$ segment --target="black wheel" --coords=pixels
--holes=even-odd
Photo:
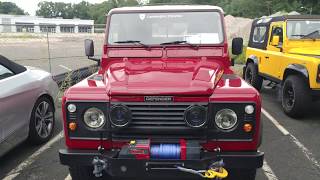
[[[263,80],[263,78],[258,74],[258,72],[259,74],[258,69],[253,63],[249,63],[245,69],[244,75],[244,79],[256,89],[259,91],[260,91],[262,86]]]
[[[256,169],[231,169],[227,172],[229,173],[227,178],[225,179],[228,180],[255,180],[256,174]]]
[[[38,99],[35,104],[32,111],[29,127],[29,135],[28,139],[34,144],[40,144],[46,142],[52,137],[54,129],[55,123],[54,106],[50,99],[44,96]]]
[[[101,180],[99,179],[107,180],[111,180],[111,177],[108,175],[104,173],[103,172],[103,176],[98,178],[94,176],[93,171],[93,167],[81,166],[71,166],[73,167],[69,167],[70,176],[72,177],[72,180]]]
[[[292,75],[288,77],[287,77],[282,87],[282,106],[285,113],[291,117],[295,118],[302,117],[308,108],[312,100],[308,83],[306,79],[300,76],[296,75]]]

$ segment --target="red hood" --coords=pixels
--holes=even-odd
[[[182,95],[205,96],[209,96],[212,94],[216,84],[223,73],[222,65],[218,62],[205,60],[140,60],[127,60],[123,62],[115,62],[110,65],[106,72],[106,82],[109,93],[110,96],[125,95]]]

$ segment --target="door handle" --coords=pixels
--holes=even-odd
[[[269,57],[267,56],[264,58],[269,59]]]

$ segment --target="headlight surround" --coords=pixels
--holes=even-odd
[[[230,109],[223,109],[219,111],[218,111],[215,117],[215,122],[216,126],[222,130],[224,130],[226,131],[234,129],[236,127],[238,120],[237,114],[234,111]]]
[[[129,125],[131,121],[132,118],[131,111],[127,106],[123,105],[113,105],[110,110],[109,117],[111,124],[117,127],[125,127]]]
[[[98,129],[104,126],[106,122],[106,118],[104,114],[100,109],[95,107],[90,107],[92,108],[87,109],[84,114],[83,116],[83,120],[87,127],[94,129]]]
[[[204,126],[206,124],[207,120],[207,111],[205,107],[198,105],[194,105],[192,106],[191,106],[185,111],[184,118],[187,125],[193,128],[200,128]]]

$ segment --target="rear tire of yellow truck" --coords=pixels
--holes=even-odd
[[[103,176],[98,178],[94,176],[93,172],[93,168],[92,167],[80,166],[71,166],[73,167],[69,167],[70,176],[72,177],[72,180],[105,180],[111,180],[111,176],[110,178],[106,173],[103,173]]]
[[[248,63],[246,69],[245,67],[244,75],[244,79],[256,89],[259,91],[260,91],[262,87],[263,79],[259,74],[259,72],[257,66],[256,66],[252,63]]]
[[[282,87],[282,106],[284,111],[287,115],[291,117],[296,118],[302,117],[309,107],[312,100],[311,94],[307,80],[303,77],[298,75],[291,75],[286,78]]]

